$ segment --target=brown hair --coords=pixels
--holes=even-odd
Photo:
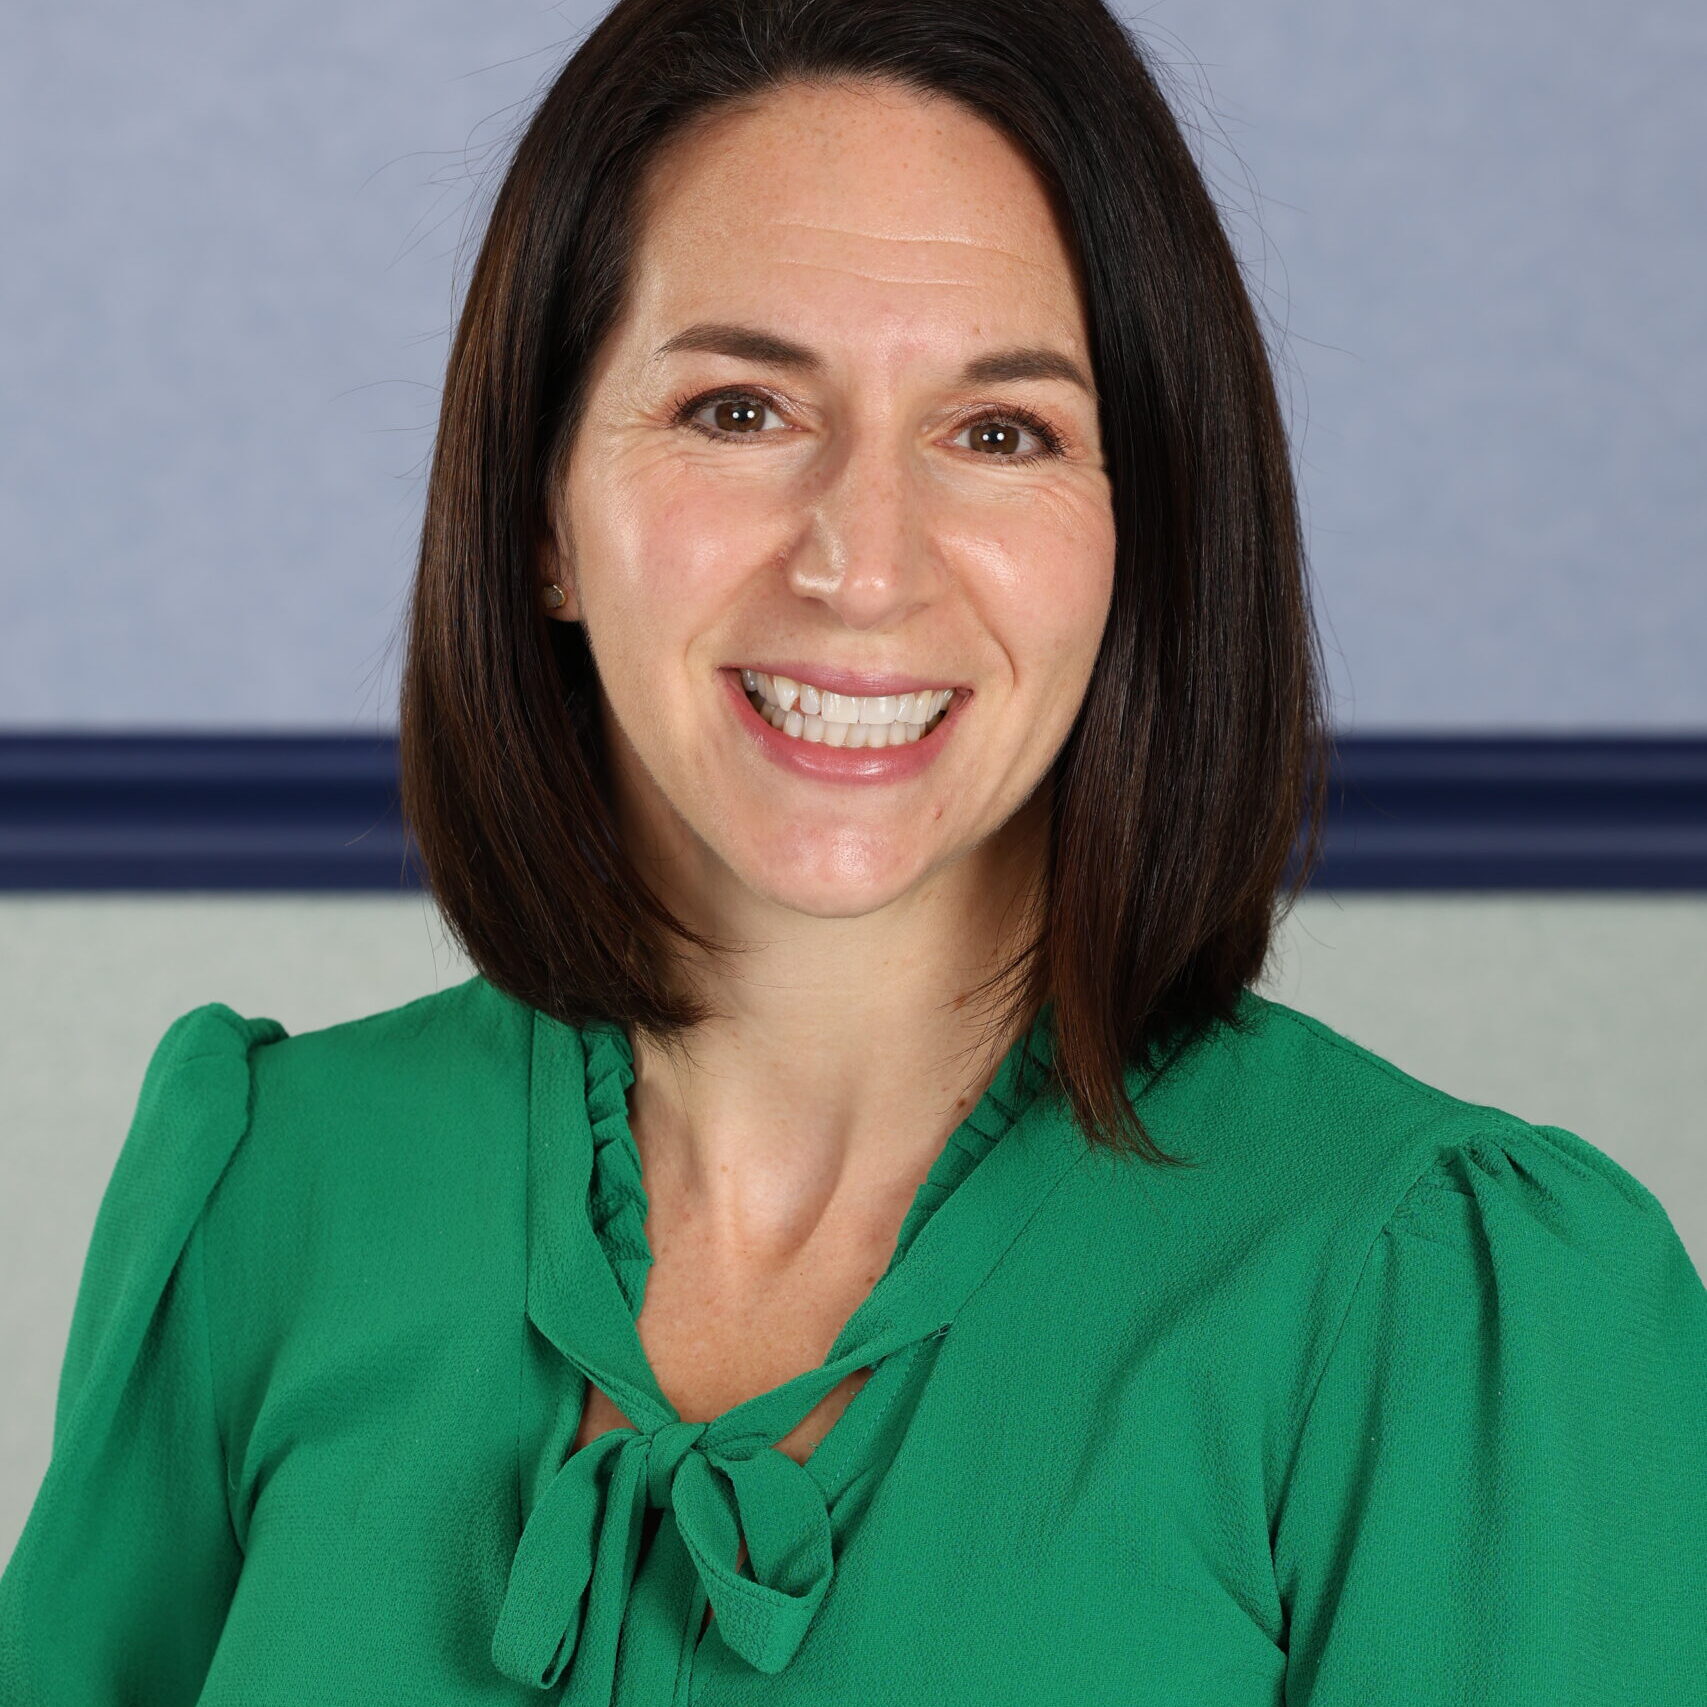
[[[1220,1022],[1237,1025],[1240,990],[1261,975],[1274,929],[1318,862],[1329,743],[1290,451],[1262,332],[1210,194],[1135,38],[1098,0],[618,0],[578,45],[525,126],[497,193],[455,330],[429,480],[401,686],[400,777],[403,814],[448,929],[489,983],[571,1025],[609,1019],[670,1044],[707,1017],[672,979],[671,942],[720,949],[670,914],[638,875],[616,833],[597,718],[596,677],[581,626],[543,616],[538,568],[552,492],[594,355],[621,308],[636,234],[636,186],[661,143],[786,81],[882,80],[961,101],[1021,146],[1058,203],[1082,284],[1118,542],[1109,617],[1083,706],[1049,773],[1050,845],[1042,932],[982,987],[1004,989],[1007,1035],[1049,1003],[1054,1077],[1090,1143],[1186,1166],[1156,1146],[1131,1101],[1128,1066],[1151,1070]]]

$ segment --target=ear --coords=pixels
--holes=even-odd
[[[582,615],[574,572],[565,555],[559,548],[553,532],[549,528],[543,531],[535,556],[535,578],[539,605],[544,615],[554,620],[579,621]],[[548,600],[548,587],[553,581],[562,588],[565,601],[554,606]]]

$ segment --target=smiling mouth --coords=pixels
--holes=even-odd
[[[783,734],[809,743],[848,748],[880,748],[910,744],[928,737],[948,713],[956,693],[951,689],[869,698],[822,693],[806,685],[773,679],[763,672],[739,671],[746,696],[758,714]]]

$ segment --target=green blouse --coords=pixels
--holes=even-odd
[[[1658,1200],[1581,1136],[1443,1093],[1286,1005],[1244,992],[1237,1017],[1128,1085],[1158,1142],[1196,1165],[1168,1170],[1087,1147],[1050,1078],[1049,1008],[1014,1047],[917,1192],[888,1267],[819,1366],[706,1422],[680,1420],[654,1380],[635,1329],[650,1262],[640,1161],[628,1126],[629,1042],[617,1025],[563,1026],[476,978],[392,1010],[301,1034],[212,1001],[177,1018],[158,1043],[93,1229],[59,1383],[50,1463],[0,1587],[0,1701],[11,1707],[447,1707],[559,1699],[576,1707],[1279,1707],[1698,1707],[1707,1701],[1707,1290]],[[875,1371],[803,1465],[772,1448],[833,1386],[857,1368]],[[571,1451],[590,1378],[635,1422]]]

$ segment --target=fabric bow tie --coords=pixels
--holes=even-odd
[[[617,1428],[600,1435],[565,1460],[529,1517],[515,1553],[493,1644],[493,1660],[509,1678],[543,1688],[553,1686],[575,1659],[565,1698],[568,1707],[607,1707],[614,1694],[618,1639],[636,1568],[647,1506],[671,1510],[715,1614],[723,1640],[757,1670],[774,1674],[789,1663],[828,1587],[833,1569],[830,1519],[822,1491],[804,1467],[770,1445],[742,1457],[719,1449],[721,1443],[741,1451],[733,1439],[720,1438],[718,1422],[669,1421],[648,1430]],[[744,1533],[756,1581],[739,1574],[733,1564]],[[750,1447],[751,1431],[739,1426],[726,1432]]]
[[[1017,1043],[916,1192],[889,1267],[844,1326],[824,1364],[701,1423],[681,1420],[653,1377],[637,1327],[652,1252],[644,1234],[647,1205],[624,1095],[633,1078],[630,1046],[614,1022],[575,1028],[534,1010],[534,1067],[529,1091],[527,1314],[534,1330],[524,1368],[523,1426],[517,1439],[524,1517],[492,1643],[492,1661],[511,1680],[543,1690],[563,1681],[566,1707],[612,1707],[616,1694],[647,1707],[677,1700],[699,1636],[684,1623],[699,1616],[696,1574],[726,1647],[759,1673],[780,1673],[799,1650],[834,1577],[833,1518],[849,1485],[866,1472],[874,1423],[895,1403],[929,1343],[948,1333],[957,1312],[1056,1186],[1087,1153],[1070,1120],[1024,1122],[1046,1082],[1051,1053],[1046,1006],[1021,1048]],[[634,1421],[568,1451],[558,1430],[570,1423],[558,1362],[571,1364]],[[839,1382],[860,1368],[872,1371],[864,1389],[802,1465],[776,1447]],[[649,1508],[663,1513],[644,1561],[640,1556]],[[744,1536],[752,1575],[735,1566]]]

